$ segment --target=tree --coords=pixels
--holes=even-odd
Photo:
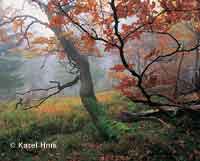
[[[103,42],[105,46],[105,51],[116,50],[114,51],[119,53],[122,63],[111,68],[117,72],[128,71],[129,75],[125,76],[118,87],[127,96],[135,102],[142,102],[160,110],[163,110],[162,106],[169,106],[177,107],[184,110],[190,110],[191,102],[184,102],[174,97],[172,92],[165,94],[160,94],[158,91],[150,92],[146,88],[153,87],[164,86],[174,84],[176,81],[176,76],[172,75],[169,80],[166,79],[159,83],[161,75],[159,74],[157,64],[164,61],[167,62],[174,62],[174,58],[168,59],[171,57],[177,57],[177,54],[181,54],[193,52],[195,50],[199,48],[199,43],[189,39],[193,44],[185,47],[179,39],[180,36],[173,32],[172,28],[180,22],[190,22],[194,23],[194,30],[198,30],[199,22],[198,16],[199,10],[199,2],[194,0],[194,1],[165,1],[151,2],[147,0],[145,1],[125,1],[121,0],[101,1],[93,1],[88,0],[84,1],[76,1],[74,8],[67,13],[65,6],[73,2],[71,1],[49,1],[49,10],[55,15],[51,22],[52,25],[58,26],[58,24],[63,25],[73,24],[83,32],[81,39],[85,41],[85,45],[91,44],[94,40]],[[145,60],[146,64],[141,73],[138,73],[132,64],[125,58],[127,57],[126,48],[127,42],[134,40],[139,40],[144,33],[149,33],[157,35],[157,38],[162,45],[156,47],[149,52],[149,54],[144,54],[143,60]],[[159,96],[165,98],[168,103],[162,103],[153,99],[154,96]],[[133,22],[129,24],[121,21],[132,17]],[[83,19],[82,15],[87,15],[87,19]],[[197,86],[195,90],[199,90]],[[134,21],[134,16],[136,17]]]
[[[159,62],[168,62],[173,63],[178,54],[192,53],[194,51],[199,48],[199,43],[193,39],[187,39],[192,42],[190,46],[185,46],[179,38],[180,36],[173,32],[173,27],[182,22],[190,22],[194,23],[194,30],[198,31],[199,21],[199,2],[194,0],[194,1],[165,1],[151,2],[147,0],[145,1],[125,1],[121,0],[101,1],[76,1],[75,6],[70,12],[65,12],[65,6],[72,1],[49,1],[49,9],[55,14],[55,18],[60,19],[57,24],[64,25],[71,23],[80,29],[84,33],[81,38],[83,40],[88,44],[94,40],[103,42],[105,46],[105,51],[109,51],[116,48],[118,50],[122,63],[111,68],[117,72],[128,71],[129,75],[125,76],[118,87],[128,97],[135,102],[141,102],[147,104],[164,112],[166,111],[162,107],[168,106],[171,107],[177,107],[182,110],[190,111],[197,110],[192,108],[199,103],[199,99],[191,102],[191,100],[186,102],[183,98],[179,99],[175,96],[173,90],[167,92],[166,89],[164,94],[160,94],[158,89],[150,92],[149,92],[148,88],[152,87],[156,88],[160,86],[164,86],[170,89],[168,85],[176,84],[178,78],[177,75],[178,71],[174,70],[171,77],[160,82],[161,72],[158,71],[159,68],[157,64],[163,65]],[[156,34],[159,40],[161,45],[156,47],[146,55],[146,53],[143,58],[146,63],[141,73],[138,73],[131,63],[126,58],[126,43],[132,40],[139,40],[144,33]],[[165,103],[152,99],[156,96],[163,97],[168,102]],[[137,18],[130,24],[121,21],[130,18],[134,19],[134,15]],[[198,84],[193,90],[195,92],[199,90]],[[85,14],[88,18],[86,20],[81,16]],[[52,25],[54,25],[55,19],[52,19],[53,21]],[[66,18],[68,21],[64,21]]]
[[[16,91],[20,89],[23,85],[23,79],[21,75],[20,74],[19,70],[22,64],[22,62],[20,58],[15,56],[9,55],[5,56],[1,56],[0,59],[0,78],[1,76],[0,82],[0,86],[1,92],[0,90],[1,99],[16,98]]]
[[[184,0],[174,0],[176,1],[166,0],[153,1],[145,0],[142,1],[138,0],[134,1],[130,0],[101,0],[97,1],[91,0],[50,0],[47,5],[37,0],[32,1],[37,3],[46,14],[49,20],[49,24],[42,22],[33,16],[25,15],[17,16],[11,19],[10,22],[17,21],[17,26],[24,26],[24,22],[23,18],[30,18],[32,21],[23,33],[23,38],[26,38],[30,47],[29,40],[27,34],[30,27],[36,22],[51,28],[57,38],[47,38],[41,37],[33,39],[33,44],[46,44],[47,48],[42,50],[48,53],[53,50],[60,54],[61,58],[67,57],[73,69],[77,69],[77,73],[72,73],[78,75],[73,82],[62,85],[58,82],[52,81],[58,85],[45,90],[57,89],[57,91],[44,99],[41,103],[53,95],[58,93],[65,88],[74,84],[80,79],[81,85],[80,92],[80,96],[84,106],[88,111],[101,135],[110,138],[112,135],[117,136],[120,131],[118,128],[113,128],[110,119],[106,116],[98,102],[95,95],[87,56],[88,51],[92,52],[95,57],[99,55],[96,45],[98,46],[97,42],[101,42],[105,51],[119,54],[122,63],[115,66],[111,69],[117,72],[125,72],[124,76],[117,87],[128,97],[135,102],[144,103],[165,113],[164,107],[174,107],[188,111],[197,111],[196,109],[190,108],[199,103],[199,100],[184,102],[174,97],[171,93],[161,94],[157,90],[149,91],[149,88],[170,85],[177,81],[174,76],[167,80],[159,81],[161,77],[160,66],[164,62],[173,63],[178,54],[190,53],[198,49],[199,43],[192,40],[192,45],[185,47],[175,34],[170,30],[173,26],[181,22],[193,22],[195,31],[199,29],[199,1],[195,0],[190,1]],[[145,63],[140,73],[134,68],[134,64],[127,57],[126,46],[128,42],[135,40],[139,41],[144,33],[156,34],[160,44],[150,51],[143,50],[144,54],[140,54]],[[163,97],[166,101],[162,102],[155,100],[155,96]],[[132,22],[127,22],[128,19]]]
[[[47,96],[42,98],[38,104],[31,106],[25,109],[37,107],[49,98],[57,94],[66,88],[74,85],[80,80],[81,87],[80,88],[80,96],[83,104],[86,109],[90,115],[101,136],[107,139],[116,138],[123,132],[129,129],[124,125],[116,122],[109,119],[106,114],[102,105],[98,103],[96,96],[95,96],[93,84],[90,71],[90,68],[87,55],[81,54],[81,52],[88,52],[97,51],[94,44],[93,40],[88,39],[87,44],[87,48],[75,45],[73,41],[77,41],[76,39],[69,37],[70,33],[69,31],[67,32],[63,31],[65,30],[60,23],[62,22],[62,18],[53,14],[49,10],[48,6],[43,3],[39,1],[34,1],[41,9],[47,16],[50,22],[49,25],[32,16],[28,15],[21,15],[10,18],[6,22],[6,19],[0,26],[12,23],[14,26],[14,30],[15,32],[25,24],[24,19],[28,18],[32,20],[28,25],[25,30],[21,32],[22,37],[19,37],[19,42],[27,41],[29,48],[30,52],[42,52],[49,53],[56,52],[61,59],[68,58],[68,63],[71,65],[69,73],[76,75],[73,81],[63,84],[57,81],[51,81],[49,82],[57,85],[44,89],[35,89],[22,93],[18,93],[21,95],[25,95],[33,92],[42,91],[46,91],[51,93]],[[34,23],[38,23],[47,27],[51,29],[56,37],[44,38],[46,37],[33,37],[29,30]],[[47,45],[47,47],[42,49],[34,48],[39,44]],[[24,102],[23,98],[20,98],[19,102],[17,103],[16,107]],[[32,37],[32,43],[30,41]],[[72,5],[70,3],[69,7]]]

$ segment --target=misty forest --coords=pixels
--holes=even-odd
[[[195,0],[0,0],[0,161],[148,161],[200,161],[200,13],[200,0]]]

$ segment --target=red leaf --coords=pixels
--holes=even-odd
[[[125,65],[119,64],[118,64],[113,67],[109,69],[119,72],[123,72],[126,68],[123,66]]]

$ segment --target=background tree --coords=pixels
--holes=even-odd
[[[20,71],[20,67],[21,67],[23,63],[20,57],[18,56],[6,55],[8,56],[0,56],[0,78],[1,76],[0,83],[0,93],[1,99],[15,99],[16,97],[16,91],[23,87],[23,78],[21,75]]]

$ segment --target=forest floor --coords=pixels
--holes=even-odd
[[[143,121],[130,123],[127,125],[134,129],[133,132],[124,136],[117,142],[112,142],[104,141],[100,138],[87,113],[81,105],[79,97],[57,97],[49,100],[39,108],[26,111],[18,109],[16,111],[14,102],[6,103],[0,103],[0,161],[200,161],[200,129],[192,130],[185,126],[187,122],[180,124],[177,127],[173,125],[169,126],[165,126],[157,122]],[[98,99],[107,109],[107,113],[114,119],[116,119],[120,112],[125,110],[134,111],[140,111],[141,107],[131,102],[127,99],[113,91],[106,92],[98,93]],[[38,143],[46,143],[54,146],[51,148],[31,148],[27,149],[21,148],[21,143],[26,144],[35,144]],[[15,148],[10,146],[14,146],[15,143]]]

